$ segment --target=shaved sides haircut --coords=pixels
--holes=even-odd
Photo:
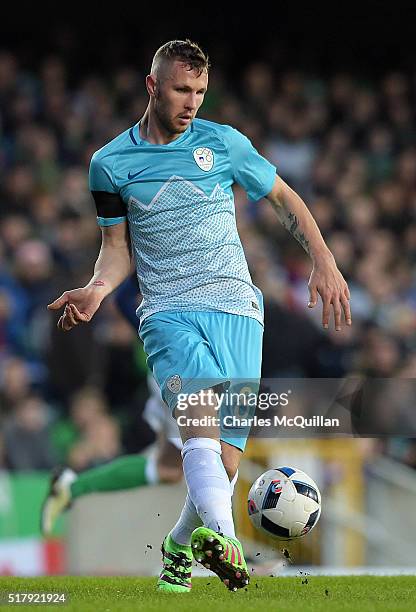
[[[156,52],[152,61],[151,74],[156,76],[161,79],[163,75],[163,67],[170,62],[177,60],[182,62],[188,66],[190,70],[196,70],[199,77],[203,71],[208,72],[210,67],[209,58],[201,49],[198,44],[186,39],[185,41],[179,40],[170,41],[161,46]]]

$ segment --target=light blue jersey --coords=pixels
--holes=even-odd
[[[125,212],[119,216],[98,217],[99,224],[106,226],[128,221],[138,278],[143,300],[137,312],[142,321],[151,314],[162,311],[219,311],[252,317],[262,323],[261,292],[253,285],[237,229],[232,185],[237,182],[245,189],[251,201],[259,200],[271,191],[276,177],[276,168],[260,155],[245,136],[231,127],[196,118],[185,132],[177,139],[165,145],[154,145],[140,138],[138,124],[121,134],[94,154],[90,166],[90,187],[91,191],[118,194],[125,205]]]

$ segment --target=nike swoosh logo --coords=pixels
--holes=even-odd
[[[133,179],[143,172],[149,168],[150,167],[147,167],[133,174],[129,171],[128,175],[128,179],[130,180]]]

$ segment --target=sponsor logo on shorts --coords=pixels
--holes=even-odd
[[[182,388],[182,381],[180,376],[178,375],[173,375],[168,379],[167,383],[167,387],[171,392],[176,394],[180,392]]]

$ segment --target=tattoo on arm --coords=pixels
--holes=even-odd
[[[299,227],[299,222],[297,217],[294,213],[290,212],[289,213],[282,207],[274,207],[277,213],[283,226],[288,230],[301,245],[308,254],[310,254],[309,245],[309,241]]]

